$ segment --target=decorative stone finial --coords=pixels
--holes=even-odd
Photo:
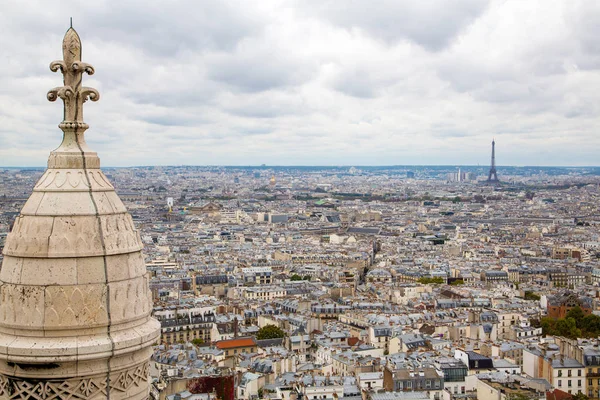
[[[58,98],[62,99],[64,103],[64,118],[63,123],[66,128],[71,127],[88,127],[83,122],[83,103],[89,100],[96,101],[100,98],[99,93],[96,89],[81,86],[82,82],[82,76],[84,72],[91,76],[94,72],[94,67],[81,61],[81,41],[76,31],[71,27],[67,31],[64,37],[62,46],[63,50],[63,60],[53,61],[50,65],[50,69],[54,72],[60,70],[64,77],[64,86],[51,89],[47,95],[48,100],[54,101]]]
[[[48,168],[99,168],[99,159],[96,153],[90,151],[84,140],[84,133],[89,127],[83,120],[83,103],[88,100],[97,101],[100,96],[96,89],[82,86],[82,76],[84,72],[91,76],[95,71],[93,66],[81,61],[81,41],[79,35],[71,26],[65,34],[62,45],[63,55],[63,60],[53,61],[50,65],[50,70],[54,72],[60,70],[64,78],[64,86],[51,89],[47,95],[48,100],[55,101],[60,97],[64,103],[64,113],[63,120],[58,126],[64,133],[62,145],[51,153],[48,164]]]

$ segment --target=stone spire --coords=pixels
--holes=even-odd
[[[49,91],[47,96],[50,101],[56,101],[59,97],[64,103],[64,113],[63,120],[59,126],[64,134],[63,142],[59,148],[51,153],[48,168],[64,168],[68,166],[80,168],[99,168],[99,159],[96,153],[90,152],[84,140],[84,133],[89,127],[83,120],[83,103],[88,100],[97,101],[100,97],[97,89],[82,87],[82,77],[84,73],[91,75],[96,71],[91,65],[81,61],[81,41],[76,31],[71,27],[67,31],[63,40],[63,60],[53,61],[50,65],[50,69],[55,72],[60,70],[63,75],[64,86],[54,88]]]
[[[51,71],[62,71],[65,85],[49,90],[48,99],[54,102],[58,97],[64,101],[64,118],[59,126],[63,132],[63,140],[60,146],[49,155],[48,168],[35,186],[6,240],[3,265],[0,271],[0,399],[147,399],[149,391],[148,370],[151,347],[158,340],[161,325],[151,317],[152,303],[147,272],[141,251],[143,246],[130,216],[110,183],[101,170],[98,156],[87,147],[83,135],[88,126],[83,121],[83,103],[87,100],[97,101],[99,97],[97,90],[81,86],[83,73],[94,74],[94,67],[81,61],[81,42],[75,30],[70,28],[63,39],[63,60],[50,63]]]

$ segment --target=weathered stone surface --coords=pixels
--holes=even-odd
[[[48,93],[49,100],[63,99],[65,120],[59,125],[64,135],[62,144],[50,154],[47,170],[37,183],[5,242],[3,266],[0,270],[0,398],[105,399],[110,394],[110,399],[145,399],[148,395],[148,362],[152,346],[158,340],[160,324],[150,316],[152,306],[140,237],[129,214],[100,167],[99,158],[86,145],[83,134],[88,127],[83,121],[83,101],[99,99],[97,90],[80,86],[82,73],[94,73],[93,67],[80,61],[81,45],[77,34],[72,28],[67,31],[63,44],[63,60],[51,63],[51,70],[63,72],[64,86],[53,89]]]

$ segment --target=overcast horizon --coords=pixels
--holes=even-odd
[[[62,58],[61,44],[71,16],[83,43],[83,61],[94,65],[97,74],[84,77],[84,85],[99,89],[100,101],[84,105],[85,121],[91,126],[85,136],[90,147],[99,154],[103,166],[169,165],[278,166],[316,166],[489,165],[492,139],[496,139],[497,166],[597,166],[600,142],[596,129],[600,122],[600,45],[597,41],[600,2],[584,1],[383,0],[378,2],[304,0],[274,1],[131,1],[59,2],[7,0],[0,14],[0,46],[4,60],[0,64],[0,167],[44,166],[51,150],[59,146],[63,133],[56,127],[62,118],[62,101],[47,102],[46,91],[62,84],[62,74],[49,71],[49,62]]]

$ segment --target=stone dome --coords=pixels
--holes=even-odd
[[[148,276],[142,254],[142,243],[131,217],[109,181],[101,170],[98,156],[87,147],[83,135],[88,126],[83,122],[82,107],[85,100],[97,101],[100,95],[93,89],[81,86],[82,73],[94,73],[93,66],[81,62],[81,44],[78,34],[72,28],[67,31],[63,43],[64,60],[52,62],[50,68],[64,74],[64,86],[50,90],[48,97],[51,101],[61,98],[65,104],[65,118],[59,126],[63,132],[63,140],[60,146],[49,155],[48,168],[37,183],[7,237],[3,253],[4,259],[0,273],[0,398],[105,399],[146,399],[149,391],[148,370],[151,347],[159,338],[160,324],[151,317],[152,303]]]

